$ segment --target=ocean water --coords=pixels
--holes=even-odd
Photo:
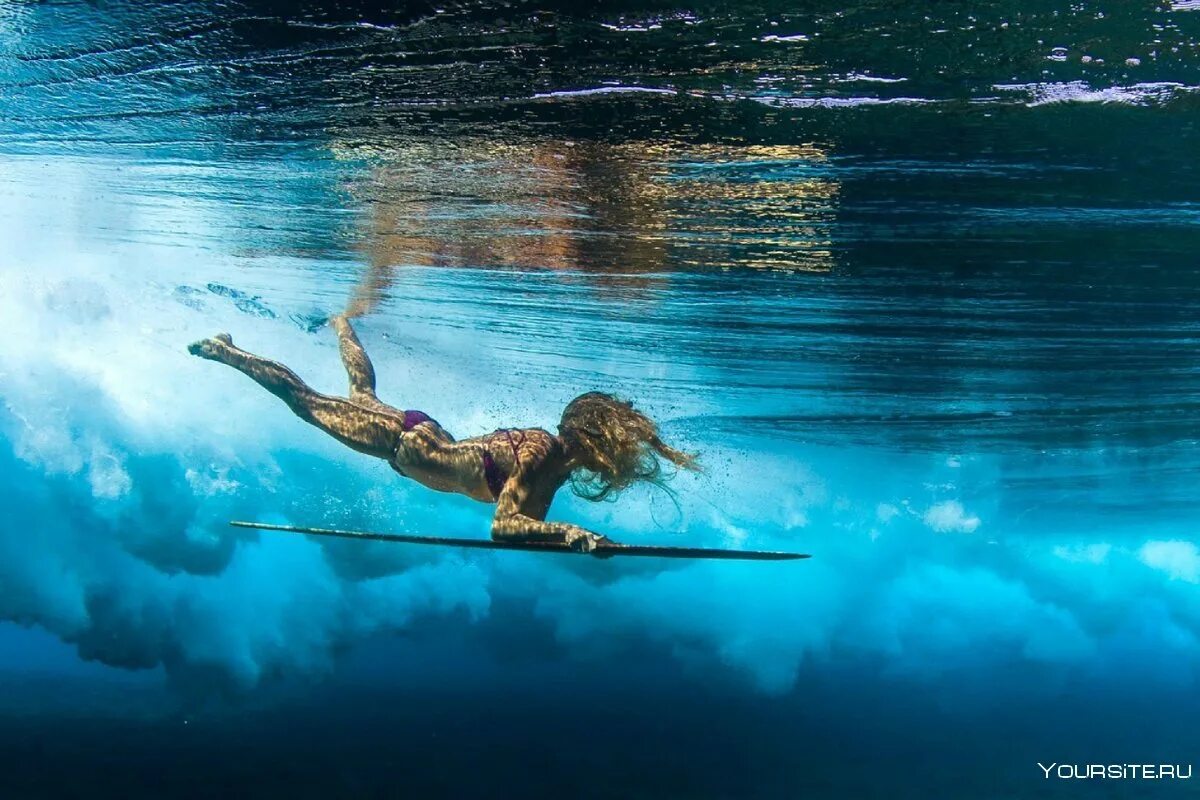
[[[1195,796],[1199,780],[1047,777],[1041,765],[1190,764],[1200,759],[1200,441],[1200,6],[1182,2],[789,3],[509,2],[0,2],[0,796],[14,797],[859,797]],[[186,355],[188,342],[224,330],[246,349],[284,361],[321,391],[345,391],[329,314],[354,311],[386,402],[427,411],[459,437],[517,425],[553,426],[569,398],[594,388],[632,397],[679,447],[700,452],[705,471],[595,505],[562,493],[551,512],[626,542],[800,550],[815,558],[784,564],[593,560],[319,540],[229,528],[229,519],[485,538],[490,507],[423,489],[323,436],[237,372]]]

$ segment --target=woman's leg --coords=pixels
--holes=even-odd
[[[376,395],[376,378],[372,363],[346,316],[336,316],[331,320],[338,337],[341,357],[349,379],[349,397],[351,401],[372,409],[400,412],[380,402]]]
[[[220,334],[215,337],[197,342],[189,346],[189,353],[226,364],[242,372],[281,399],[302,419],[328,433],[355,450],[373,456],[390,459],[398,438],[403,431],[402,418],[342,399],[323,395],[310,388],[292,371],[280,363],[259,357],[237,348],[227,334]]]

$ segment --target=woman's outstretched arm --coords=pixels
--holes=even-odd
[[[573,549],[590,553],[601,542],[608,540],[604,537],[578,526],[566,523],[548,522],[525,513],[530,506],[531,490],[527,470],[520,470],[506,481],[497,499],[497,504],[491,530],[492,538],[498,540],[504,539],[564,543]]]

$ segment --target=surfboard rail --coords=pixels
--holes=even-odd
[[[236,527],[340,538],[413,544],[446,546],[473,549],[522,551],[554,554],[587,555],[604,558],[616,556],[655,557],[666,558],[771,561],[785,561],[811,558],[810,554],[776,551],[740,550],[713,548],[601,543],[591,553],[583,554],[561,544],[535,542],[410,535],[309,527],[234,520],[228,524]]]

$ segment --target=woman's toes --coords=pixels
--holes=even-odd
[[[188,346],[188,351],[193,355],[203,358],[213,360],[219,360],[223,349],[232,343],[227,334],[219,334],[218,336],[197,341]]]

